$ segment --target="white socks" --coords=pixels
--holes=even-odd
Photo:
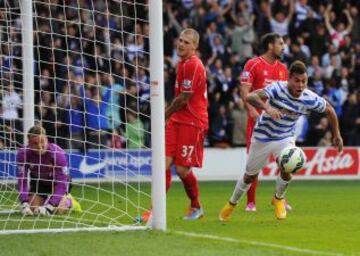
[[[249,184],[244,183],[243,178],[239,179],[241,180],[238,180],[232,195],[230,199],[230,203],[235,204],[240,200],[243,195],[243,194],[247,192],[251,185],[251,183]]]
[[[288,185],[289,184],[291,180],[287,181],[283,180],[281,177],[281,175],[279,175],[276,181],[276,192],[275,194],[276,198],[280,199],[284,198]]]

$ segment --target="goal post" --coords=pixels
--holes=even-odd
[[[27,131],[34,125],[35,109],[34,79],[34,65],[33,67],[34,60],[34,56],[33,51],[34,47],[33,42],[33,18],[32,1],[26,0],[21,0],[20,9],[21,14],[22,40],[22,45],[23,67],[23,78],[22,82],[24,86],[23,87],[23,130]],[[23,137],[24,144],[27,140],[26,132],[24,132]]]
[[[16,63],[10,62],[6,76],[1,72],[0,107],[1,111],[15,106],[8,95],[17,94],[22,100],[21,108],[12,108],[18,112],[17,120],[21,120],[21,129],[2,115],[0,119],[0,234],[27,233],[125,230],[140,230],[149,229],[166,230],[165,153],[165,136],[164,103],[162,1],[152,0],[94,0],[84,1],[0,0],[0,22],[6,27],[0,31],[0,40],[10,46],[5,50],[1,49],[0,54],[2,70],[6,59],[15,59]],[[37,215],[25,217],[20,212],[19,192],[17,186],[17,163],[16,156],[23,143],[27,144],[27,131],[35,124],[41,124],[46,130],[50,143],[56,143],[65,150],[68,168],[62,170],[72,176],[72,196],[81,204],[82,212],[74,212],[71,208],[62,215],[41,216]],[[46,197],[39,184],[45,180],[40,176],[35,179],[30,173],[27,177],[30,192]],[[142,213],[152,209],[151,226],[138,221]],[[33,170],[36,165],[29,160],[28,164]],[[20,135],[20,140],[9,133]]]
[[[164,110],[164,81],[163,72],[164,68],[163,63],[163,36],[162,5],[162,1],[152,1],[149,7],[150,31],[150,74],[151,102],[152,110],[151,115],[152,137],[152,145],[156,145],[153,149],[152,168],[152,173],[153,177],[152,182],[153,219],[152,227],[156,229],[166,230],[166,202],[165,179],[165,123],[164,119],[165,115]]]

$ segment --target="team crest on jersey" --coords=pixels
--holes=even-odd
[[[191,80],[183,80],[182,85],[183,87],[187,89],[191,88],[192,82]]]
[[[264,74],[263,72],[264,76],[266,76],[268,75],[268,71],[266,70],[264,70]]]

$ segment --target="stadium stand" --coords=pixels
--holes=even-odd
[[[359,2],[354,0],[333,1],[327,0],[318,1],[296,0],[192,0],[165,0],[164,11],[165,94],[167,101],[172,98],[177,58],[175,51],[175,39],[181,30],[187,27],[193,27],[201,33],[200,51],[208,73],[208,80],[210,128],[207,141],[208,146],[221,147],[244,146],[243,136],[246,119],[246,112],[239,96],[239,75],[246,60],[256,54],[260,54],[259,41],[263,34],[273,31],[284,35],[286,46],[284,61],[288,66],[293,60],[302,60],[308,65],[309,79],[309,87],[325,98],[334,106],[341,123],[345,145],[360,145],[360,33]],[[74,22],[65,27],[61,21],[64,15],[61,9],[54,7],[50,9],[40,4],[34,6],[38,15],[34,23],[36,31],[34,44],[40,49],[34,53],[37,63],[35,89],[42,88],[43,94],[36,94],[37,114],[41,116],[50,139],[65,148],[73,147],[82,149],[91,148],[91,143],[73,145],[65,139],[70,128],[80,139],[95,133],[100,134],[102,144],[122,146],[118,144],[126,143],[123,120],[128,113],[122,112],[121,103],[125,101],[130,106],[135,94],[145,100],[139,106],[134,103],[133,108],[141,108],[144,113],[149,112],[149,71],[134,72],[131,63],[139,62],[148,63],[147,55],[141,56],[142,52],[148,52],[149,45],[147,40],[140,36],[134,40],[134,34],[148,34],[148,24],[140,24],[129,34],[121,35],[111,32],[111,38],[105,38],[105,33],[85,29],[80,41],[79,30]],[[21,97],[21,78],[8,79],[12,76],[20,76],[19,72],[12,72],[21,69],[21,44],[8,44],[10,35],[12,42],[20,42],[21,34],[15,32],[20,23],[15,11],[11,14],[5,12],[4,2],[0,0],[0,21],[3,25],[10,20],[13,24],[6,24],[10,31],[0,31],[2,59],[0,61],[2,91],[0,113],[1,123],[14,122],[16,129],[21,130],[21,124],[15,120],[18,114],[21,118],[22,111],[18,104],[6,106],[10,98],[18,102]],[[108,126],[105,120],[90,120],[81,116],[70,119],[77,124],[69,123],[69,117],[83,111],[85,104],[91,104],[83,99],[98,97],[91,88],[95,84],[115,88],[115,94],[110,98],[119,102],[120,108],[99,110],[119,124],[116,131],[106,131]],[[298,131],[298,142],[306,146],[327,145],[329,127],[321,115],[312,115],[299,122]],[[50,41],[49,34],[39,32],[52,30],[63,32],[67,37],[58,36]],[[55,100],[58,106],[63,106],[62,111],[57,111],[57,123],[52,122]],[[101,12],[95,12],[95,21],[100,24],[107,22]],[[109,28],[118,28],[124,24],[110,17]],[[92,3],[101,9],[102,0],[82,1],[84,5]],[[111,44],[97,43],[94,53],[88,42],[106,42],[111,39]],[[79,16],[75,13],[68,12],[66,19],[75,21]],[[80,14],[85,24],[91,22],[86,11]],[[23,142],[21,136],[13,136],[17,146]],[[112,60],[126,57],[127,65]],[[147,130],[150,125],[148,120],[139,120]],[[82,121],[86,122],[88,129],[77,129]],[[7,138],[0,142],[0,147],[7,147]],[[70,49],[67,55],[62,54],[58,49]],[[54,19],[41,19],[40,16],[49,16],[49,11]],[[111,69],[114,76],[109,78],[107,71]],[[109,95],[103,94],[103,100],[109,100]],[[144,144],[150,144],[145,133]],[[134,60],[135,52],[141,58]],[[6,19],[7,15],[13,15],[12,19]],[[100,70],[99,74],[94,74],[93,70]],[[115,137],[122,137],[113,143]],[[69,4],[76,1],[68,0]],[[92,122],[98,126],[92,127]]]

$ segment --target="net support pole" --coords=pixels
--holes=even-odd
[[[151,224],[153,229],[162,230],[166,230],[166,202],[165,179],[165,138],[164,95],[163,54],[163,32],[162,9],[162,1],[158,0],[150,1],[149,8],[149,14],[150,52],[150,75],[151,97],[151,133],[152,155],[152,209],[153,215]]]
[[[33,42],[33,23],[32,4],[32,0],[21,0],[20,4],[21,10],[22,32],[22,47],[23,69],[23,118],[24,142],[27,143],[27,138],[26,134],[30,127],[34,126],[34,115],[35,117],[34,108],[35,95],[34,90],[34,65]]]

